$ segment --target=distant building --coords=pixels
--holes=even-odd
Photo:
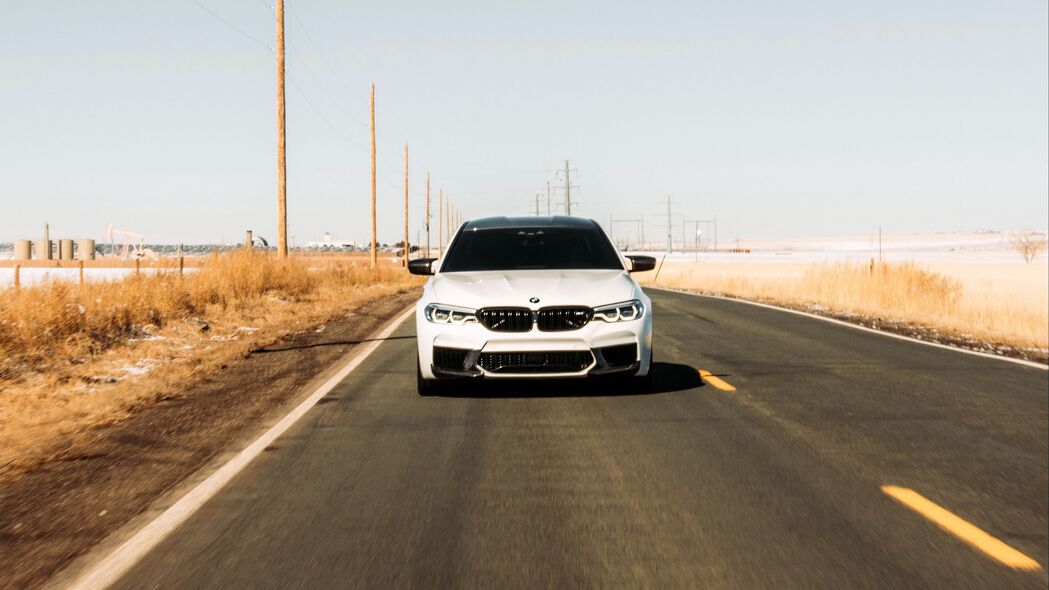
[[[325,232],[323,235],[323,241],[319,242],[307,242],[304,248],[318,250],[358,250],[356,241],[350,240],[336,240],[331,232]]]

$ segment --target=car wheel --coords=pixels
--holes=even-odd
[[[640,393],[648,393],[653,391],[653,356],[650,350],[649,367],[649,371],[645,376],[637,377],[638,376],[633,377],[635,390]]]
[[[429,396],[436,395],[438,387],[438,385],[436,381],[424,379],[421,372],[421,368],[417,361],[417,391],[419,396]]]

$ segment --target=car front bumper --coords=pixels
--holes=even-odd
[[[528,332],[494,332],[479,324],[449,325],[435,324],[426,320],[420,312],[416,314],[419,366],[423,379],[465,378],[510,379],[574,378],[609,374],[647,375],[650,368],[652,337],[652,319],[650,308],[641,319],[630,321],[608,323],[598,320],[590,322],[578,330],[551,332],[532,330]],[[461,354],[462,363],[442,358],[435,364],[435,347],[439,354],[448,350]],[[631,345],[635,347],[627,359],[622,347]]]

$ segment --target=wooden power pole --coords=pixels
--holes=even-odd
[[[409,170],[408,145],[406,142],[405,149],[404,206],[404,238],[403,242],[404,256],[404,267],[407,269],[409,257]]]
[[[443,188],[439,189],[439,207],[438,205],[439,212],[438,235],[438,257],[442,256],[443,252],[444,219],[444,211]]]
[[[277,114],[278,148],[277,163],[278,185],[278,256],[285,259],[288,255],[287,232],[286,183],[285,84],[284,8],[284,0],[276,0],[276,36],[277,68]]]
[[[428,259],[430,256],[430,198],[430,173],[427,171],[426,180],[426,196],[425,219],[425,228],[426,240],[425,255]]]
[[[377,264],[377,237],[376,214],[376,146],[375,119],[375,86],[372,82],[370,90],[370,127],[371,149],[371,248],[370,252],[371,258],[371,266],[374,268]]]

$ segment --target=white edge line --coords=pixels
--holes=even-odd
[[[343,367],[278,422],[199,484],[194,487],[158,516],[140,529],[122,544],[69,584],[66,588],[78,590],[94,590],[107,587],[114,583],[152,549],[175,530],[229,482],[268,446],[292,426],[320,400],[361,364],[416,309],[413,305],[384,329]]]
[[[770,304],[732,297],[699,293],[662,287],[642,286],[646,288],[694,296],[737,302],[807,317],[867,332],[911,342],[953,351],[997,360],[1045,370],[1049,370],[1049,365],[1039,363],[1031,361],[966,349],[954,346],[919,339],[887,331],[876,329],[837,319]]]

